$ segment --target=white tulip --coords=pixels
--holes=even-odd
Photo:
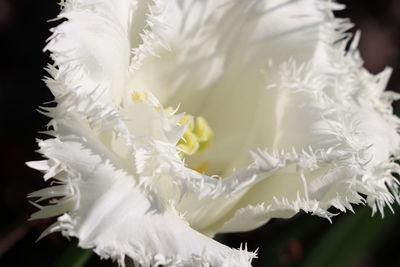
[[[333,214],[327,210],[333,207],[341,211],[352,210],[352,204],[367,203],[375,212],[398,201],[398,185],[392,174],[400,170],[393,160],[399,153],[398,119],[392,115],[391,102],[396,96],[384,91],[390,72],[389,68],[376,76],[364,70],[357,49],[358,33],[345,50],[352,36],[345,32],[352,26],[347,20],[334,18],[332,11],[343,7],[326,0],[185,0],[67,0],[61,2],[62,8],[59,19],[67,19],[54,28],[47,49],[55,63],[47,68],[51,76],[45,80],[55,98],[56,107],[48,109],[52,138],[39,141],[40,151],[47,160],[27,163],[32,167],[45,173],[45,180],[53,179],[51,186],[29,195],[49,202],[32,215],[32,219],[57,216],[57,221],[42,234],[60,231],[65,236],[78,238],[81,248],[92,248],[100,257],[116,259],[121,265],[130,260],[143,266],[249,266],[256,254],[243,248],[232,249],[211,239],[218,232],[249,231],[262,225],[272,218],[289,218],[301,210],[330,219]]]

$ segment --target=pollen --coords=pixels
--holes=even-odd
[[[207,162],[209,161],[206,161],[202,163],[197,167],[195,168],[191,168],[194,170],[200,173],[204,174],[208,168],[209,163]]]
[[[182,137],[176,146],[182,150],[181,156],[186,155],[192,155],[205,149],[209,146],[211,142],[213,137],[213,133],[211,128],[203,117],[199,117],[195,118],[191,115],[184,115],[177,124],[182,125],[187,123],[187,127]]]
[[[132,95],[132,100],[135,102],[143,102],[147,100],[148,98],[148,92],[146,91],[134,91]]]

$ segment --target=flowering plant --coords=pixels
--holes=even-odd
[[[54,64],[47,67],[50,77],[45,80],[55,99],[56,107],[45,109],[51,118],[49,134],[52,138],[38,142],[45,160],[27,163],[31,167],[43,171],[45,180],[53,179],[52,186],[30,194],[40,201],[51,200],[32,215],[32,219],[57,216],[57,221],[42,234],[59,231],[65,236],[78,238],[80,247],[91,248],[102,257],[115,259],[122,265],[129,260],[144,266],[249,266],[256,254],[244,248],[232,249],[211,239],[216,233],[253,230],[273,218],[288,218],[302,210],[328,219],[335,214],[327,210],[333,207],[341,211],[352,210],[352,204],[367,203],[376,212],[398,201],[398,184],[393,175],[400,170],[393,161],[399,153],[398,119],[392,115],[391,102],[397,95],[384,91],[390,72],[389,68],[374,77],[363,68],[357,49],[358,33],[353,38],[346,32],[352,25],[345,19],[334,18],[333,11],[343,7],[328,0],[268,1],[249,0],[187,1],[70,0],[61,2],[62,10],[58,19],[66,19],[55,28],[46,49],[50,51]]]

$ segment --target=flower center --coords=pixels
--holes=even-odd
[[[185,155],[189,156],[202,151],[209,147],[213,137],[213,133],[211,128],[207,122],[203,117],[199,116],[195,118],[191,115],[184,115],[178,123],[179,125],[188,124],[186,130],[183,135],[181,139],[177,142],[177,147],[181,149],[180,154],[182,158]],[[203,161],[199,166],[192,168],[194,170],[200,173],[205,173],[208,167],[208,161]]]
[[[199,152],[203,151],[210,146],[214,135],[212,130],[205,118],[200,116],[195,117],[195,116],[189,114],[183,115],[177,123],[177,125],[181,126],[185,125],[186,129],[181,138],[176,145],[179,152],[180,157],[183,158],[187,156],[191,156]],[[145,91],[133,91],[131,97],[131,101],[136,102],[140,102],[151,101],[151,95],[148,91],[144,90]],[[194,165],[198,167],[191,167],[192,169],[197,171],[201,173],[205,173],[208,168],[208,161],[201,161],[201,164],[197,163]],[[175,113],[174,109],[170,106],[165,109],[171,116]],[[155,108],[161,108],[161,105],[157,102],[158,103],[153,103]]]

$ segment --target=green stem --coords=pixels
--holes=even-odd
[[[306,267],[318,267],[322,266],[326,267],[351,266],[362,254],[378,245],[381,240],[383,235],[392,228],[396,220],[396,216],[389,214],[383,219],[378,215],[371,218],[371,209],[363,207],[356,211],[356,214],[350,214],[346,215],[337,222],[333,223],[331,230],[315,244],[314,248],[308,255],[301,266]]]
[[[67,249],[63,254],[59,260],[55,265],[55,267],[83,267],[90,258],[92,254],[92,250],[88,249],[82,249],[77,246],[77,242],[73,242]]]

